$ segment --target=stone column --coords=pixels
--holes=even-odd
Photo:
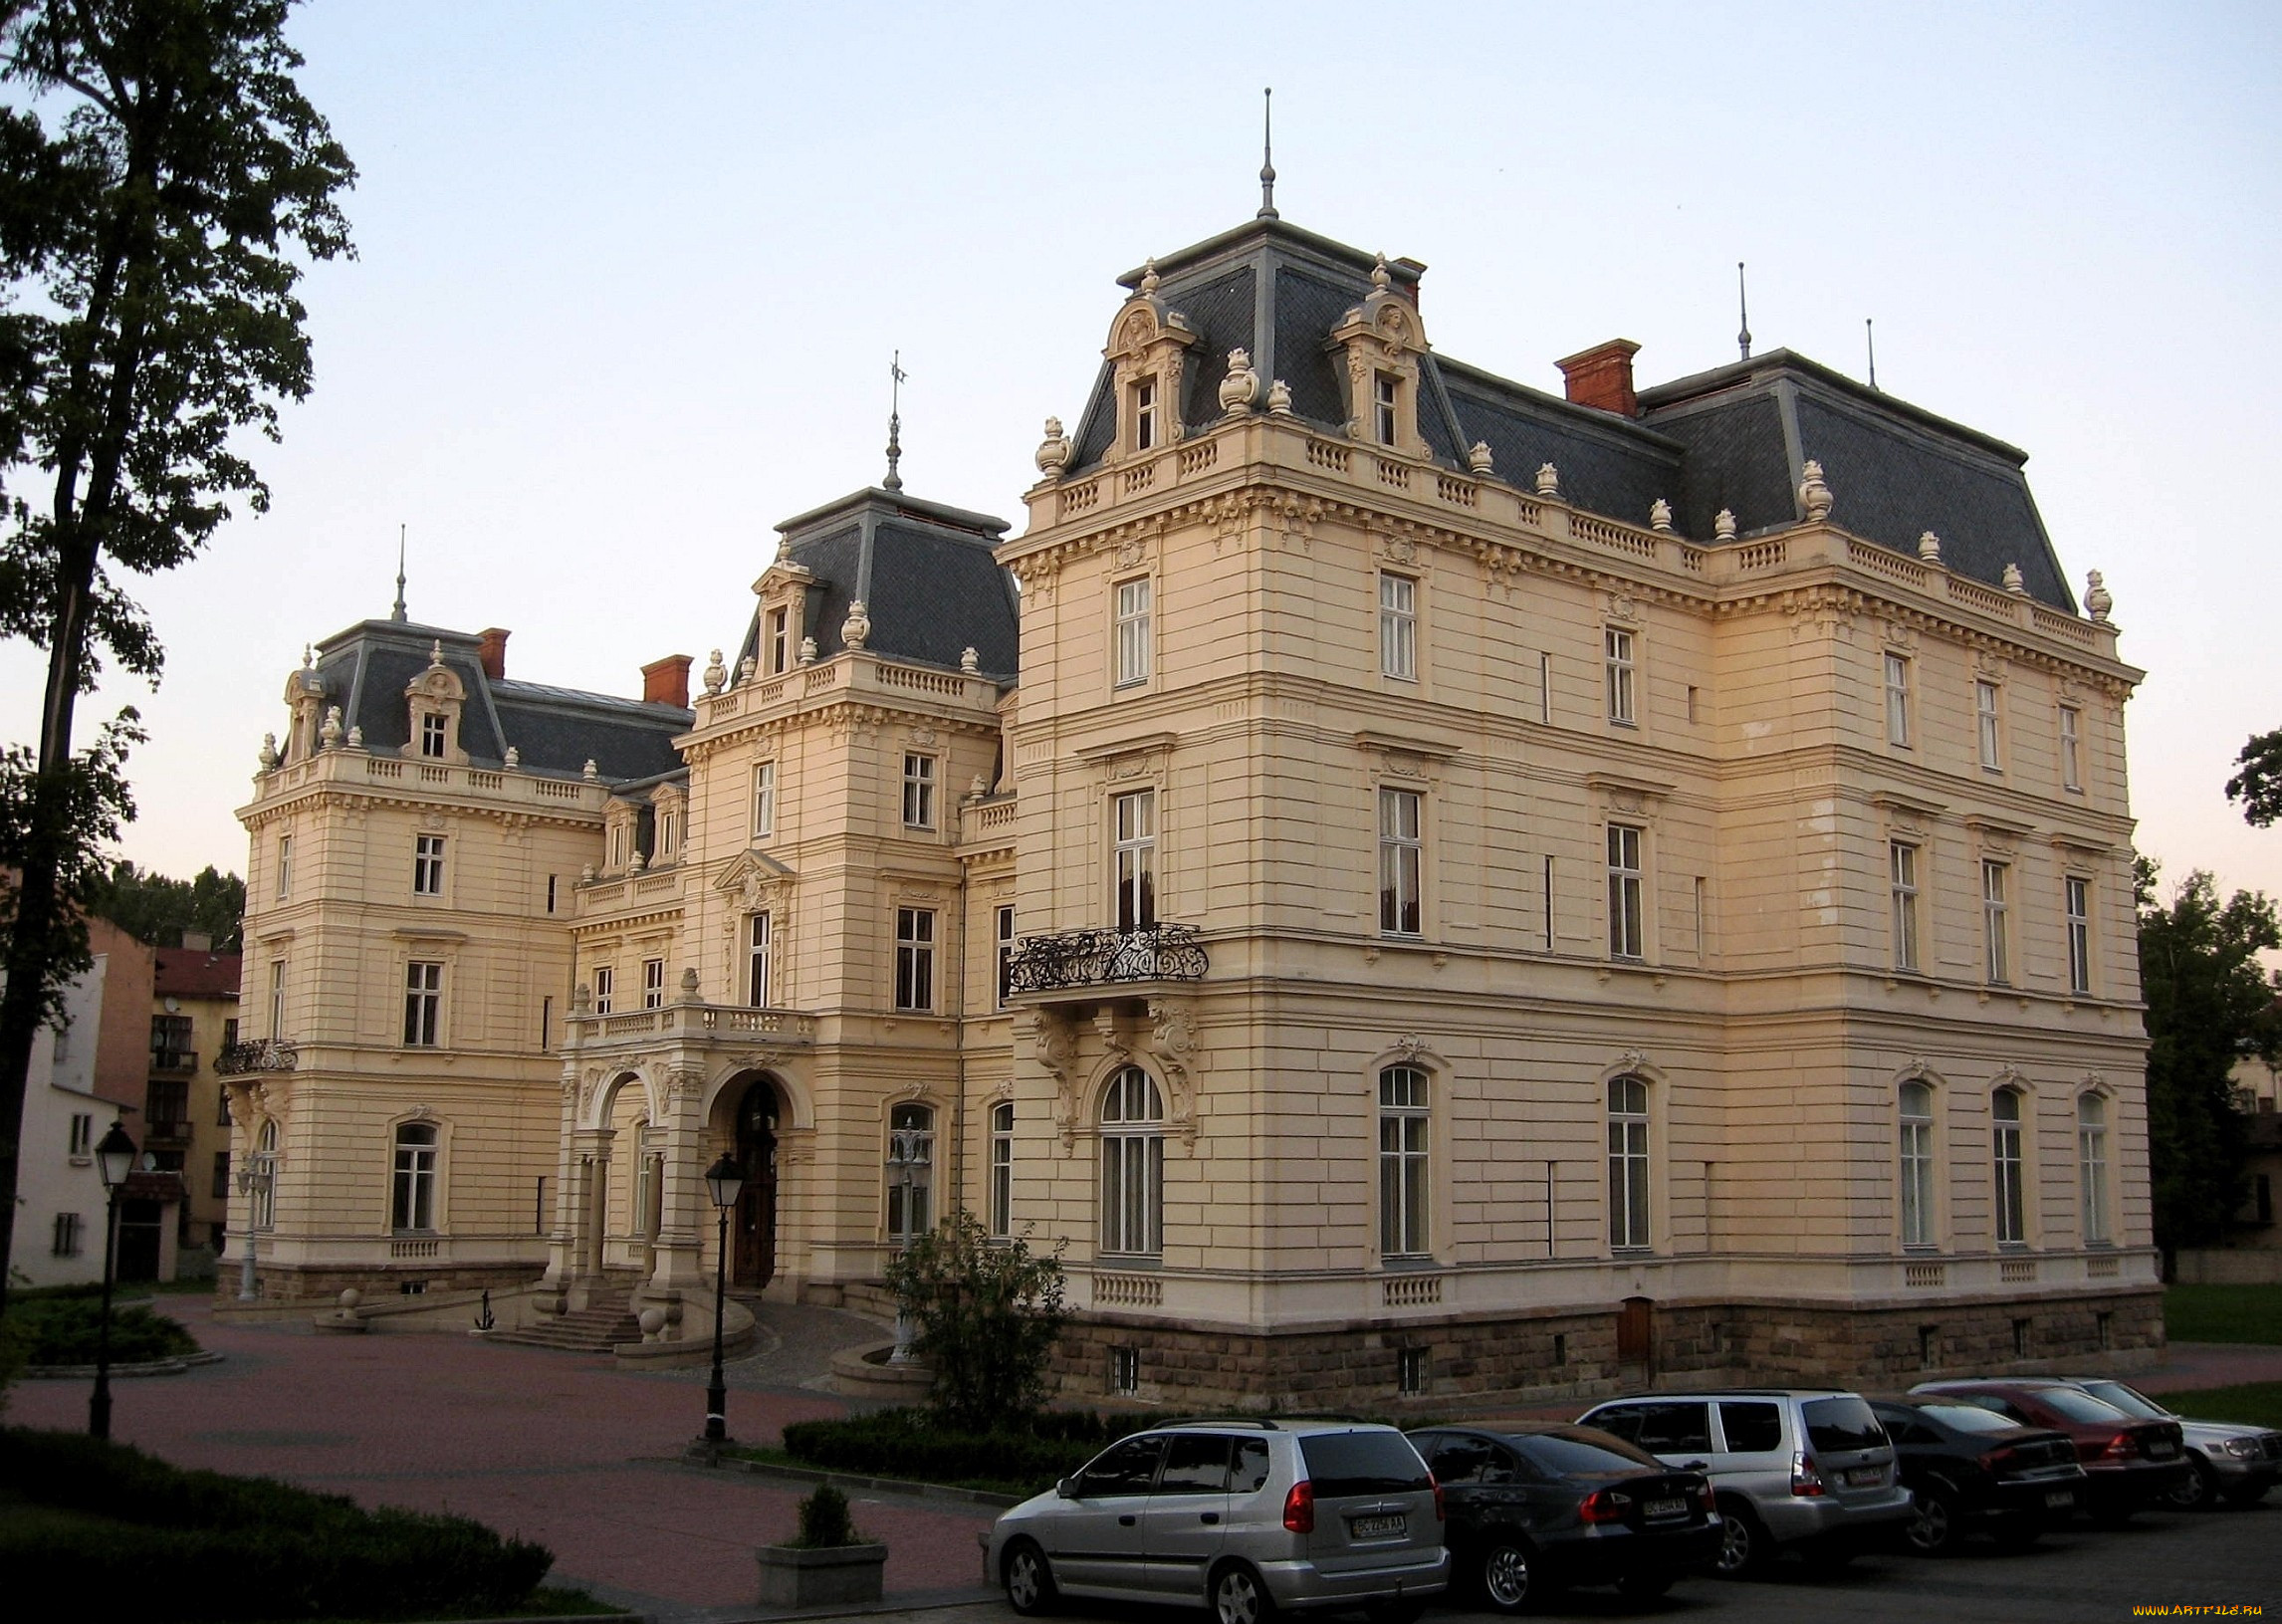
[[[703,1072],[695,1067],[675,1067],[668,1077],[659,1225],[654,1240],[654,1262],[650,1282],[652,1290],[683,1290],[708,1287],[711,1279],[703,1264],[703,1245],[706,1227],[717,1223],[703,1180],[710,1149],[702,1120]]]
[[[561,1292],[575,1275],[577,1266],[576,1235],[578,1164],[573,1144],[579,1083],[575,1061],[565,1063],[563,1079],[552,1223],[549,1238],[549,1262],[544,1283],[548,1291]]]

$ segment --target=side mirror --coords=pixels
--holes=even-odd
[[[1077,1480],[1070,1478],[1063,1478],[1055,1485],[1055,1493],[1060,1499],[1071,1500],[1079,1499]]]

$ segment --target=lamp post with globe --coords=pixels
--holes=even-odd
[[[95,1159],[107,1194],[106,1237],[102,1282],[98,1356],[94,1388],[90,1400],[90,1436],[108,1441],[111,1431],[112,1401],[110,1386],[110,1336],[119,1194],[136,1161],[136,1146],[116,1119],[95,1148]]]
[[[745,1174],[735,1156],[725,1151],[704,1177],[718,1216],[716,1306],[710,1384],[708,1389],[704,1441],[712,1445],[726,1442],[726,1386],[723,1366],[726,1276],[730,1210],[737,1204],[745,1183]]]

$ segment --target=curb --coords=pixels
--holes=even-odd
[[[1004,1601],[1003,1591],[981,1586],[963,1589],[946,1589],[893,1593],[876,1602],[832,1605],[816,1609],[785,1610],[758,1609],[753,1611],[723,1610],[712,1614],[712,1624],[788,1624],[799,1621],[949,1609]],[[574,1624],[574,1621],[548,1621],[548,1624]]]
[[[225,1357],[220,1351],[202,1350],[192,1354],[154,1361],[110,1365],[109,1375],[114,1378],[155,1377],[182,1374],[190,1368],[220,1362]],[[77,1365],[29,1365],[22,1374],[27,1379],[93,1380],[98,1374],[98,1366],[92,1363]]]
[[[947,1501],[989,1509],[1004,1509],[1022,1504],[1026,1497],[904,1480],[874,1478],[725,1456],[700,1444],[685,1451],[681,1458],[683,1464],[711,1470],[742,1471],[748,1475],[812,1486],[829,1485],[835,1488]],[[786,1617],[810,1615],[773,1615]]]

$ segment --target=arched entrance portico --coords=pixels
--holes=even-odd
[[[729,1275],[732,1285],[749,1290],[763,1290],[775,1276],[778,1179],[778,1132],[782,1120],[783,1096],[772,1078],[758,1073],[744,1080],[734,1112],[735,1153],[747,1180],[732,1219]]]

